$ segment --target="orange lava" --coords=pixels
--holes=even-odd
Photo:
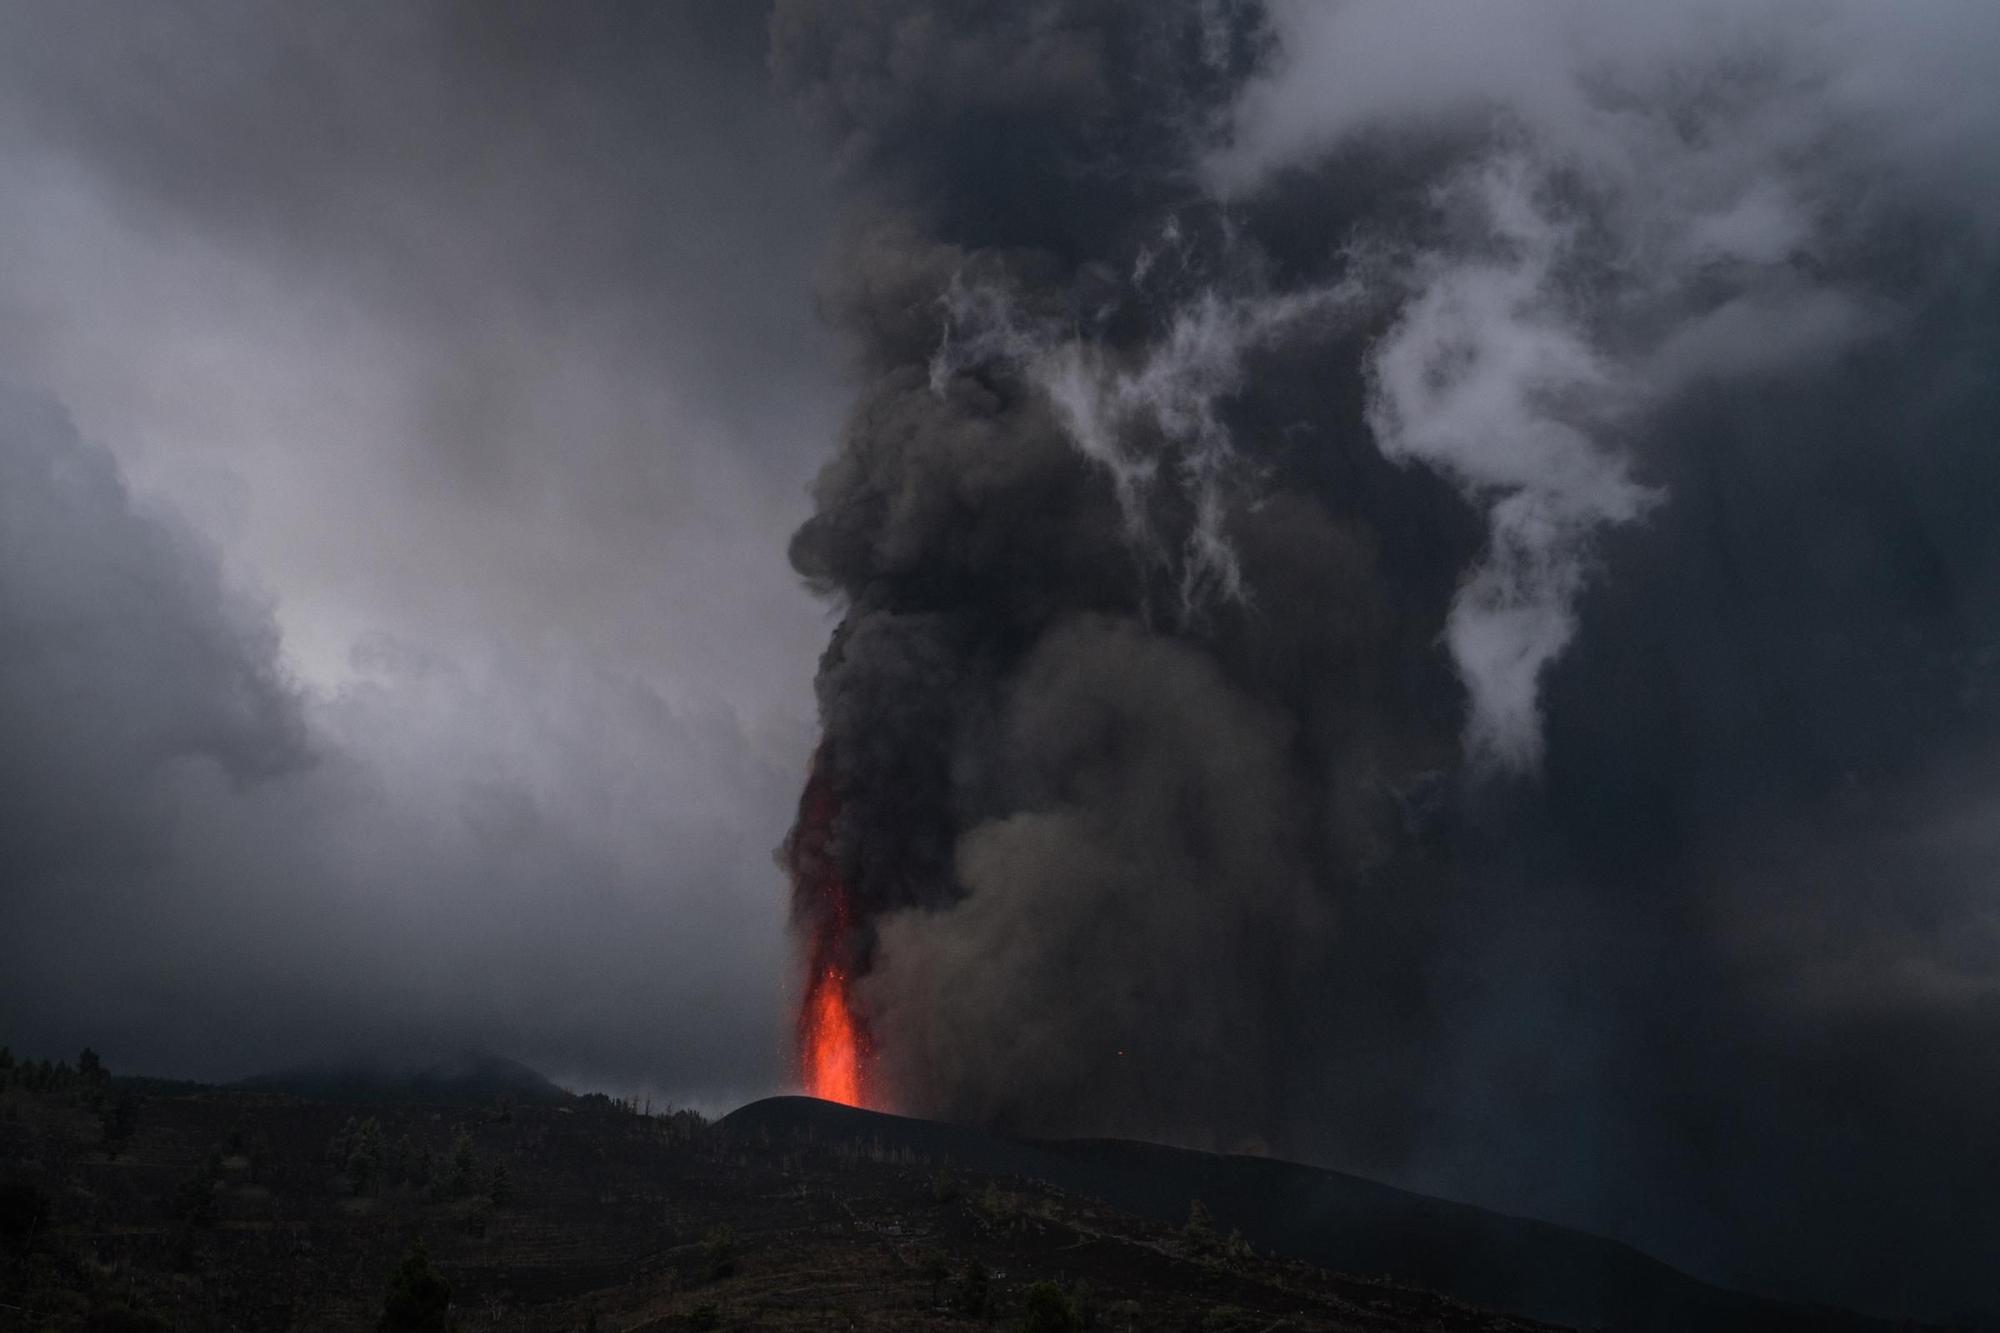
[[[852,985],[856,975],[856,906],[835,852],[835,826],[839,807],[823,746],[815,761],[785,853],[793,882],[793,918],[804,956],[805,983],[797,1019],[796,1053],[803,1089],[812,1096],[853,1106],[871,1106],[867,1067],[873,1050],[865,1022],[853,1004]]]
[[[861,1069],[862,1044],[846,991],[846,978],[838,969],[830,968],[812,978],[802,1013],[801,1056],[805,1089],[811,1096],[852,1106],[864,1106]]]

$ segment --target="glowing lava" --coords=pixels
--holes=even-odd
[[[837,969],[829,969],[811,979],[801,1013],[801,1059],[805,1088],[810,1096],[854,1106],[863,1106],[861,1074],[862,1045],[857,1024],[848,1002],[846,977]]]
[[[828,778],[824,748],[816,758],[785,853],[793,882],[793,918],[802,938],[806,977],[797,1023],[797,1054],[803,1086],[809,1095],[854,1106],[869,1105],[866,1070],[871,1048],[866,1029],[853,1004],[854,908],[849,888],[839,868],[834,845],[834,825],[839,803]]]

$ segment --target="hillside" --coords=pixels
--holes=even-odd
[[[72,1079],[62,1086],[0,1089],[0,1329],[344,1330],[374,1328],[392,1270],[417,1240],[450,1290],[454,1327],[465,1330],[896,1329],[1018,1327],[1036,1287],[1099,1330],[1489,1331],[1545,1327],[1484,1312],[1420,1290],[1255,1254],[1221,1230],[1145,1220],[938,1145],[866,1145],[795,1118],[789,1128],[751,1115],[718,1130],[689,1115],[647,1116],[603,1098],[499,1110],[403,1103],[360,1108],[235,1089],[138,1094]]]
[[[1869,1328],[1851,1317],[1757,1303],[1703,1286],[1622,1246],[1309,1168],[1118,1142],[1033,1143],[790,1097],[751,1104],[712,1126],[688,1112],[654,1116],[597,1095],[546,1105],[507,1097],[485,1106],[406,1099],[360,1105],[238,1088],[119,1081],[46,1066],[0,1078],[0,1330],[331,1330],[376,1328],[392,1272],[420,1241],[427,1268],[449,1287],[452,1328],[542,1333],[576,1330],[1020,1328],[1033,1300],[1063,1328],[1322,1333],[1499,1333],[1556,1327],[1487,1307],[1623,1311],[1602,1323],[1635,1328]]]
[[[916,1121],[799,1098],[776,1098],[752,1104],[723,1119],[719,1127],[734,1134],[866,1144],[881,1151],[914,1152],[976,1170],[1032,1178],[1161,1222],[1185,1218],[1192,1200],[1201,1200],[1220,1228],[1239,1231],[1253,1247],[1340,1271],[1378,1274],[1480,1305],[1573,1325],[1640,1330],[1742,1330],[1747,1333],[1887,1330],[1886,1323],[1835,1310],[1784,1304],[1710,1286],[1614,1240],[1406,1191],[1354,1176],[1266,1158],[1220,1155],[1127,1141],[1009,1141],[957,1126]]]

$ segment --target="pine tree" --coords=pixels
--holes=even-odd
[[[514,1197],[511,1175],[505,1161],[495,1161],[487,1173],[485,1191],[488,1198],[495,1207],[503,1207],[508,1205]]]
[[[412,1246],[396,1269],[391,1273],[382,1313],[376,1325],[377,1333],[449,1333],[450,1284],[432,1267],[422,1243],[418,1242]]]

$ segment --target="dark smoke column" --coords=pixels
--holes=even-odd
[[[779,4],[772,23],[774,76],[829,135],[857,199],[822,301],[851,344],[860,394],[790,554],[802,577],[845,609],[816,677],[823,736],[787,851],[802,960],[800,1064],[806,1086],[846,1099],[1027,1130],[1120,1132],[1225,1144],[1278,1139],[1297,1081],[1352,1024],[1393,1032],[1369,973],[1397,965],[1391,947],[1340,958],[1343,916],[1407,910],[1428,885],[1402,858],[1412,784],[1454,761],[1457,696],[1436,643],[1454,577],[1477,537],[1445,487],[1381,462],[1360,426],[1365,319],[1329,296],[1267,302],[1263,258],[1193,183],[1191,165],[1267,43],[1257,12],[1239,4]]]

